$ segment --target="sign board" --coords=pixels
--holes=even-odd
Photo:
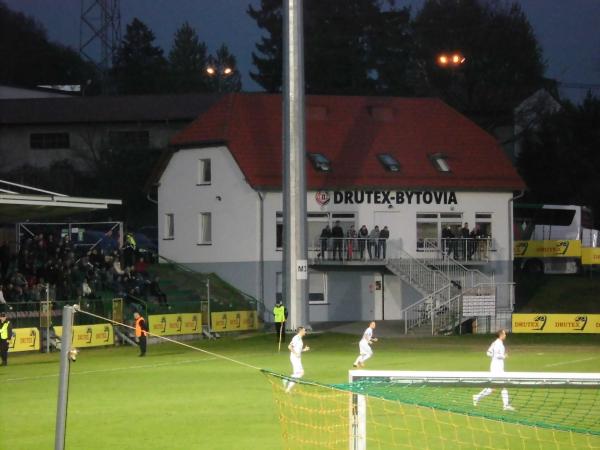
[[[114,345],[114,337],[113,326],[108,323],[101,323],[103,324],[84,325],[72,326],[72,335],[71,346],[78,348]],[[54,326],[53,328],[56,335],[57,336],[62,338],[63,326]]]
[[[199,313],[187,313],[173,314],[151,315],[149,317],[149,332],[155,335],[164,336],[195,334],[200,334],[202,331],[202,315]]]
[[[38,328],[13,328],[13,336],[9,340],[9,353],[27,351],[40,351],[40,336]]]
[[[215,312],[211,313],[211,331],[216,331],[220,332],[229,331],[241,331],[254,330],[258,328],[258,323],[256,311],[230,311],[226,312]]]
[[[462,313],[463,317],[488,316],[496,316],[496,299],[495,295],[463,295],[463,311]]]
[[[533,313],[529,314],[512,314],[512,333],[575,333],[579,334],[584,333],[600,333],[600,314],[554,314]]]
[[[586,248],[581,249],[582,258],[581,263],[584,265],[600,265],[600,248],[597,247],[593,248]]]
[[[304,280],[308,279],[308,264],[307,260],[298,260],[296,261],[297,271],[296,276],[297,280]]]

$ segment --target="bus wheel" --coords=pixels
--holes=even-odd
[[[544,272],[544,266],[541,260],[531,260],[526,263],[525,268],[524,268],[526,273],[531,274],[543,274]]]

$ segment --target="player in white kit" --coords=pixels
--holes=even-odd
[[[364,332],[362,337],[359,343],[359,355],[353,364],[354,367],[363,367],[366,360],[370,358],[373,354],[370,344],[377,341],[377,339],[373,337],[373,331],[376,327],[376,324],[373,320],[369,325],[369,326]]]
[[[497,374],[504,374],[504,361],[508,356],[505,350],[504,343],[503,343],[506,338],[506,330],[500,330],[497,334],[497,338],[490,346],[487,351],[487,356],[491,357],[490,371],[492,375]],[[485,397],[489,395],[493,392],[493,388],[485,388],[479,393],[473,396],[473,405],[477,406],[480,401]],[[503,388],[501,391],[501,395],[503,404],[503,409],[507,411],[514,411],[514,409],[509,402],[509,395],[507,389]]]
[[[290,351],[290,358],[293,373],[291,375],[292,378],[301,378],[304,374],[301,358],[302,353],[310,350],[309,346],[304,346],[302,338],[306,335],[306,331],[304,327],[298,327],[297,333],[291,341],[288,347]],[[292,381],[288,381],[284,380],[284,385],[286,386],[285,393],[290,392],[293,387],[296,383]]]

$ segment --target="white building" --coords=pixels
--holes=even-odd
[[[308,96],[306,109],[307,151],[307,196],[309,259],[310,322],[405,319],[402,311],[442,287],[442,279],[456,281],[448,288],[466,295],[481,291],[482,284],[497,284],[484,290],[496,300],[496,312],[509,312],[513,306],[509,289],[499,289],[512,281],[512,193],[524,188],[523,182],[494,138],[439,100],[362,97]],[[225,96],[172,140],[172,150],[165,154],[158,171],[159,254],[201,272],[214,272],[249,294],[263,301],[269,311],[281,290],[282,250],[282,147],[281,96],[265,94],[233,94]],[[369,259],[367,250],[361,259],[359,241],[347,238],[342,246],[342,261],[332,258],[333,240],[327,240],[327,259],[322,259],[319,235],[326,224],[333,226],[338,220],[345,234],[350,227],[389,227],[386,257]],[[478,238],[459,238],[462,224],[479,228]],[[436,280],[424,281],[413,276],[415,269]],[[442,241],[444,228],[449,228],[456,238]],[[452,259],[443,258],[443,253],[451,253]],[[446,274],[436,278],[439,269]]]

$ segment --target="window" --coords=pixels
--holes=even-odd
[[[198,245],[208,245],[212,243],[211,230],[212,226],[211,221],[211,213],[206,212],[198,214]]]
[[[320,153],[309,153],[308,155],[315,169],[322,172],[327,172],[331,171],[331,166],[330,162],[327,157]]]
[[[30,149],[70,149],[70,137],[69,133],[32,133],[30,136]]]
[[[356,217],[355,213],[335,213],[307,212],[307,242],[308,248],[320,248],[319,238],[323,229],[328,225],[332,228],[336,221],[340,221],[340,225],[344,231],[344,235],[351,225],[356,225]],[[276,248],[281,251],[283,244],[283,212],[276,212]]]
[[[308,284],[309,298],[309,304],[327,304],[327,278],[326,273],[320,272],[309,272]],[[283,300],[283,280],[281,272],[276,272],[276,300]],[[289,304],[285,306],[289,308]]]
[[[431,160],[434,166],[438,171],[443,172],[450,172],[450,168],[447,161],[447,157],[441,153],[437,153],[430,156]]]
[[[490,238],[492,237],[492,213],[475,213],[475,223],[476,229],[479,229],[479,237]]]
[[[170,213],[166,213],[164,217],[165,217],[164,227],[164,239],[174,239],[174,214]]]
[[[125,131],[109,131],[109,143],[111,147],[119,149],[124,148],[149,148],[149,131],[145,130],[127,130]]]
[[[459,237],[462,224],[462,213],[417,213],[417,250],[422,251],[439,249],[439,239],[442,237],[446,238],[451,236],[441,231],[449,229],[453,237]]]
[[[211,184],[211,159],[199,159],[198,162],[197,185],[207,185]]]
[[[391,172],[398,172],[400,169],[400,165],[398,161],[391,155],[386,153],[387,154],[380,154],[379,153],[378,158],[386,170],[390,171]]]

